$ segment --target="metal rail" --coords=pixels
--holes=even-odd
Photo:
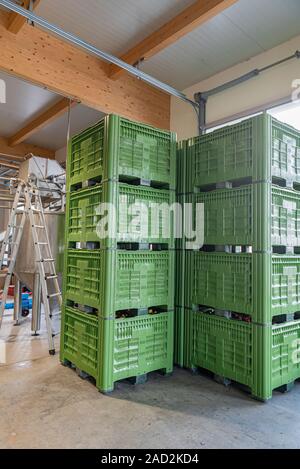
[[[100,58],[125,70],[132,75],[170,95],[178,98],[190,104],[195,108],[198,108],[198,104],[190,99],[183,93],[153,77],[145,73],[131,65],[114,56],[103,51],[84,41],[74,34],[67,32],[55,25],[49,22],[43,18],[28,10],[21,7],[9,0],[0,0],[0,5],[24,17],[35,25],[38,25],[44,29],[53,33],[59,37],[79,47]]]

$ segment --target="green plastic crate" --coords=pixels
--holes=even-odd
[[[132,377],[136,377],[153,371],[162,370],[167,373],[171,373],[173,369],[173,335],[174,321],[173,312],[151,315],[109,321],[101,320],[103,343],[100,354],[97,386],[103,392],[108,392],[113,390],[115,382],[121,380]]]
[[[200,367],[205,368],[222,377],[227,378],[250,387],[253,396],[261,400],[269,400],[272,396],[272,391],[277,388],[291,383],[300,377],[300,362],[298,353],[300,341],[300,320],[266,327],[199,313],[191,313],[193,317],[191,329],[191,337],[190,362],[192,367]]]
[[[300,377],[300,320],[287,323],[272,326],[272,385],[273,389],[288,384],[292,382]]]
[[[295,246],[300,246],[300,192],[296,191],[278,188],[273,186],[272,191],[272,209],[271,207],[272,216],[271,239],[272,245]]]
[[[185,276],[186,261],[185,259],[186,251],[182,250],[176,250],[175,255],[175,305],[180,306],[185,306],[185,288],[186,274]]]
[[[116,226],[115,240],[111,238],[110,242],[162,243],[172,246],[174,242],[173,227],[173,215],[167,209],[175,200],[175,195],[173,191],[164,190],[141,186],[137,186],[123,183],[105,183],[70,193],[67,202],[67,223],[66,238],[68,242],[109,242],[106,238],[101,239],[100,221],[106,213],[101,213],[100,207],[101,203],[112,202],[116,208],[115,219],[111,213],[111,226],[113,230]]]
[[[300,256],[273,256],[272,263],[272,305],[273,315],[288,314],[300,311]]]
[[[90,179],[102,178],[105,155],[105,119],[93,126],[89,128],[72,138],[69,144],[68,150],[67,171],[67,185],[68,187]]]
[[[174,308],[174,252],[168,251],[154,252],[148,251],[142,252],[130,252],[118,251],[116,261],[115,288],[115,297],[113,310],[121,310],[139,308],[147,308],[155,306],[164,306],[170,310]]]
[[[187,279],[186,284],[189,291],[187,297],[187,299],[190,295],[191,303],[185,306],[199,305],[208,306],[218,309],[239,312],[246,314],[252,314],[253,310],[252,285],[252,256],[249,254],[206,253],[200,252],[189,252],[187,255]]]
[[[104,319],[88,315],[72,308],[65,308],[63,316],[63,323],[60,358],[63,363],[66,359],[78,368],[96,378],[96,386],[103,392],[109,392],[113,390],[116,381],[139,376],[157,370],[163,370],[167,373],[171,373],[173,369],[173,331],[174,323],[173,312],[142,316],[124,319]]]
[[[202,136],[188,140],[188,151],[191,155],[187,159],[187,179],[189,183],[188,192],[193,192],[194,188],[206,185],[246,178],[252,178],[253,182],[268,180],[272,177],[280,178],[290,182],[300,183],[300,132],[293,128],[276,120],[267,113],[244,121],[235,125],[226,126],[220,129]]]
[[[211,245],[244,245],[253,246],[253,250],[262,250],[276,246],[289,246],[293,247],[300,246],[300,192],[294,190],[282,188],[274,185],[261,183],[252,185],[248,185],[233,189],[217,190],[193,195],[193,204],[200,203],[204,204],[204,231],[205,235],[204,244]],[[265,215],[271,213],[271,217]]]
[[[71,249],[67,251],[64,296],[66,300],[97,309],[104,318],[118,311],[133,309],[141,309],[153,307],[162,307],[167,310],[173,310],[174,306],[174,251],[160,251],[88,250],[77,250]]]
[[[63,325],[61,335],[61,352],[62,360],[68,360],[79,368],[95,378],[97,377],[99,351],[98,346],[99,340],[98,336],[99,328],[99,324],[98,317],[84,313],[69,307],[64,307],[62,314]]]
[[[107,184],[100,184],[94,187],[87,188],[68,194],[67,199],[66,211],[67,219],[66,239],[70,242],[86,242],[99,241],[99,238],[96,233],[96,228],[100,218],[99,209],[100,204],[105,202],[106,195],[105,191]]]
[[[185,194],[186,192],[186,171],[187,163],[186,165],[187,151],[187,142],[185,141],[180,141],[182,142],[178,142],[177,147],[176,170],[176,192],[178,195]]]
[[[176,141],[176,134],[161,130],[144,124],[133,122],[115,115],[111,115],[72,138],[68,150],[68,175],[67,184],[69,188],[75,188],[78,184],[91,179],[105,181],[109,179],[117,180],[121,177],[138,178],[169,185],[169,187],[175,189]]]
[[[185,306],[190,307],[201,305],[225,311],[230,311],[250,315],[253,321],[262,324],[270,323],[275,316],[298,313],[300,309],[300,256],[257,254],[237,254],[219,253],[189,252],[186,256],[187,261],[186,272],[186,302]]]
[[[192,311],[186,308],[177,306],[176,305],[174,313],[174,364],[181,367],[187,368],[191,368],[190,355],[191,345],[190,343],[191,335],[192,317],[193,319]]]
[[[253,365],[252,348],[252,332],[253,326],[241,321],[231,320],[227,319],[200,313],[191,313],[192,317],[191,338],[191,363],[195,366],[203,367],[220,375],[248,386],[252,384]]]
[[[66,251],[65,259],[64,282],[63,286],[64,298],[79,304],[89,306],[99,310],[104,301],[104,292],[102,288],[103,275],[105,267],[105,250],[89,250],[70,249]]]

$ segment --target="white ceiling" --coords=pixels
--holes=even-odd
[[[62,98],[58,95],[50,92],[46,90],[1,72],[0,78],[5,80],[6,86],[6,104],[0,104],[0,135],[4,137],[10,137],[40,114],[40,113]],[[53,150],[56,150],[65,146],[67,138],[68,122],[68,118],[67,113],[42,129],[30,137],[26,142]],[[71,119],[70,134],[74,135],[90,125],[101,119],[105,115],[97,111],[82,105],[77,105],[71,109]]]
[[[0,136],[9,137],[39,114],[43,108],[49,106],[60,98],[57,95],[46,90],[32,85],[2,72],[0,74],[0,78],[4,80],[6,84],[6,104],[0,104]]]
[[[120,54],[161,26],[171,18],[188,6],[196,0],[86,0],[82,1],[76,0],[42,0],[37,8],[36,13],[66,30],[97,46],[107,52],[114,54]]]
[[[300,0],[239,0],[236,4],[149,60],[140,66],[144,71],[178,88],[183,89],[221,71],[290,39],[300,33]],[[38,14],[107,52],[118,55],[127,50],[192,3],[194,0],[87,0],[83,2],[76,0],[42,0],[37,9]]]
[[[66,145],[67,141],[68,123],[68,112],[33,135],[27,142],[33,144],[55,150],[59,149]],[[100,112],[82,105],[77,105],[71,109],[70,132],[70,136],[74,135],[100,120],[105,115]]]

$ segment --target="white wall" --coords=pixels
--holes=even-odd
[[[300,79],[300,60],[294,59],[288,62],[263,73],[259,76],[213,97],[209,98],[207,109],[207,124],[211,123],[256,107],[289,97],[292,92],[292,81],[295,79]],[[300,36],[289,41],[259,55],[245,62],[239,64],[197,84],[183,91],[192,98],[195,92],[205,91],[225,83],[253,70],[254,69],[263,67],[293,54],[296,50],[300,50]],[[196,114],[192,107],[176,98],[171,98],[171,129],[177,133],[179,140],[191,137],[197,135],[197,119]]]

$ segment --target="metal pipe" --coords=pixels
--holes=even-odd
[[[183,93],[153,77],[147,74],[118,58],[103,51],[88,43],[71,33],[65,31],[32,12],[19,6],[16,4],[8,0],[0,0],[0,5],[26,18],[30,21],[46,30],[51,32],[69,42],[108,62],[117,66],[127,71],[132,75],[153,86],[169,94],[185,101],[194,106],[198,106],[195,102],[191,100]]]
[[[261,73],[270,69],[276,66],[278,66],[282,64],[295,58],[299,59],[300,57],[300,51],[297,50],[294,54],[278,61],[266,66],[259,69],[258,70],[259,73]]]
[[[214,95],[224,91],[232,87],[240,84],[254,77],[259,75],[260,71],[257,69],[254,70],[242,76],[232,80],[219,86],[205,92],[201,93],[200,93],[202,98],[207,100],[207,98]]]

